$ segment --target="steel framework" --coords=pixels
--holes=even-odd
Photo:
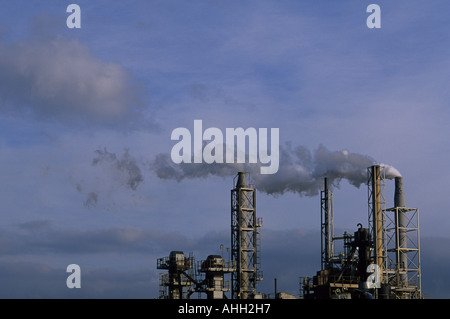
[[[420,239],[419,234],[419,214],[417,208],[397,207],[386,209],[385,190],[385,168],[379,165],[375,165],[368,168],[368,191],[369,225],[370,237],[372,241],[373,252],[372,261],[380,267],[380,277],[382,285],[390,286],[393,294],[395,298],[410,299],[415,299],[422,298],[421,291]]]
[[[256,291],[257,281],[262,280],[262,274],[260,270],[260,233],[259,229],[262,225],[262,219],[256,217],[256,189],[247,185],[246,174],[240,171],[233,181],[235,188],[231,190],[231,257],[236,266],[236,272],[232,272],[232,299],[243,299],[254,298]]]
[[[388,253],[387,258],[386,273],[388,284],[392,285],[392,290],[396,297],[402,299],[417,299],[422,298],[421,291],[421,274],[420,251],[419,220],[419,211],[417,208],[395,207],[386,210],[386,228],[387,242],[386,244]],[[399,223],[399,216],[405,216],[405,224]],[[402,240],[405,244],[401,244]]]
[[[190,296],[187,290],[195,284],[193,277],[193,271],[194,259],[190,253],[189,257],[185,257],[184,253],[180,251],[172,251],[168,257],[158,258],[157,263],[157,269],[165,269],[169,271],[167,274],[160,274],[160,294],[159,298],[164,299],[183,299]]]

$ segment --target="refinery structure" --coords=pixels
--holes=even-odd
[[[346,233],[335,237],[333,225],[333,194],[329,187],[326,176],[323,180],[323,189],[320,193],[320,209],[321,249],[320,253],[321,267],[314,276],[308,277],[301,273],[296,279],[299,283],[299,297],[278,292],[274,298],[333,299],[422,299],[421,280],[419,222],[419,213],[417,208],[411,208],[406,206],[402,177],[394,177],[395,187],[393,206],[387,205],[385,198],[386,175],[384,166],[374,165],[367,168],[368,209],[366,229],[360,223],[353,234]],[[199,298],[216,299],[258,299],[267,298],[268,294],[258,291],[258,282],[263,280],[261,265],[261,235],[262,219],[256,216],[256,190],[247,173],[239,172],[234,179],[231,191],[231,246],[227,260],[223,255],[209,255],[205,260],[196,260],[192,254],[186,255],[181,251],[171,251],[167,257],[157,259],[157,269],[168,271],[160,274],[160,286],[159,299],[189,299],[195,293]]]

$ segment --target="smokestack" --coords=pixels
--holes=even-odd
[[[231,247],[232,259],[235,263],[237,271],[232,273],[232,295],[234,299],[245,299],[252,298],[256,292],[256,281],[263,279],[259,275],[259,227],[256,216],[256,193],[255,189],[247,185],[246,176],[246,172],[238,172],[235,188],[231,190]]]
[[[321,241],[322,253],[321,251],[322,259],[322,270],[329,269],[329,262],[333,254],[332,237],[333,239],[333,212],[332,193],[328,187],[328,180],[325,176],[324,181],[324,191],[321,192]]]
[[[395,177],[395,184],[394,203],[394,207],[406,207],[405,200],[405,198],[403,186],[403,177]]]
[[[372,224],[373,230],[372,230],[374,246],[374,261],[380,268],[380,278],[383,283],[384,265],[383,234],[382,228],[383,224],[382,219],[381,184],[381,171],[379,165],[374,165],[368,168],[369,176],[369,182],[371,202],[370,205],[371,205],[369,215],[372,219]]]
[[[400,279],[401,285],[405,287],[408,286],[408,278],[406,269],[408,268],[408,262],[406,253],[407,245],[407,236],[405,228],[407,227],[407,218],[405,208],[406,207],[405,198],[403,187],[403,177],[395,177],[394,207],[396,208],[396,212],[397,216],[396,221],[398,249],[398,258],[400,273]]]
[[[238,172],[238,178],[236,184],[236,188],[247,188],[247,184],[245,175],[247,174],[244,172]]]

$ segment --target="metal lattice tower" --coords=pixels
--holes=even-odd
[[[386,210],[386,228],[387,242],[386,244],[388,253],[386,274],[388,282],[392,287],[393,292],[397,298],[406,299],[416,299],[421,298],[421,276],[420,253],[419,220],[419,212],[417,208],[410,208],[406,207],[403,189],[403,177],[395,177],[395,190],[394,207]]]
[[[232,259],[236,266],[236,272],[232,272],[232,299],[243,299],[254,298],[256,291],[257,281],[262,280],[262,276],[260,270],[260,233],[259,229],[262,225],[261,220],[256,218],[256,190],[247,184],[246,173],[240,171],[233,181],[235,188],[231,190],[231,249]]]

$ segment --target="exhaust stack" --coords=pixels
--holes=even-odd
[[[236,272],[232,272],[232,299],[253,299],[257,294],[256,289],[258,281],[263,279],[259,269],[260,265],[260,231],[261,223],[260,219],[256,217],[256,189],[249,185],[246,176],[245,172],[239,172],[235,179],[235,188],[231,190],[231,251],[232,259],[236,266]]]
[[[403,177],[395,177],[394,208],[395,206],[397,214],[396,223],[397,232],[398,240],[398,258],[400,273],[400,282],[404,287],[408,287],[408,278],[407,274],[408,262],[406,251],[407,247],[407,240],[408,242],[406,231],[407,226],[407,222],[405,198],[403,187]]]

